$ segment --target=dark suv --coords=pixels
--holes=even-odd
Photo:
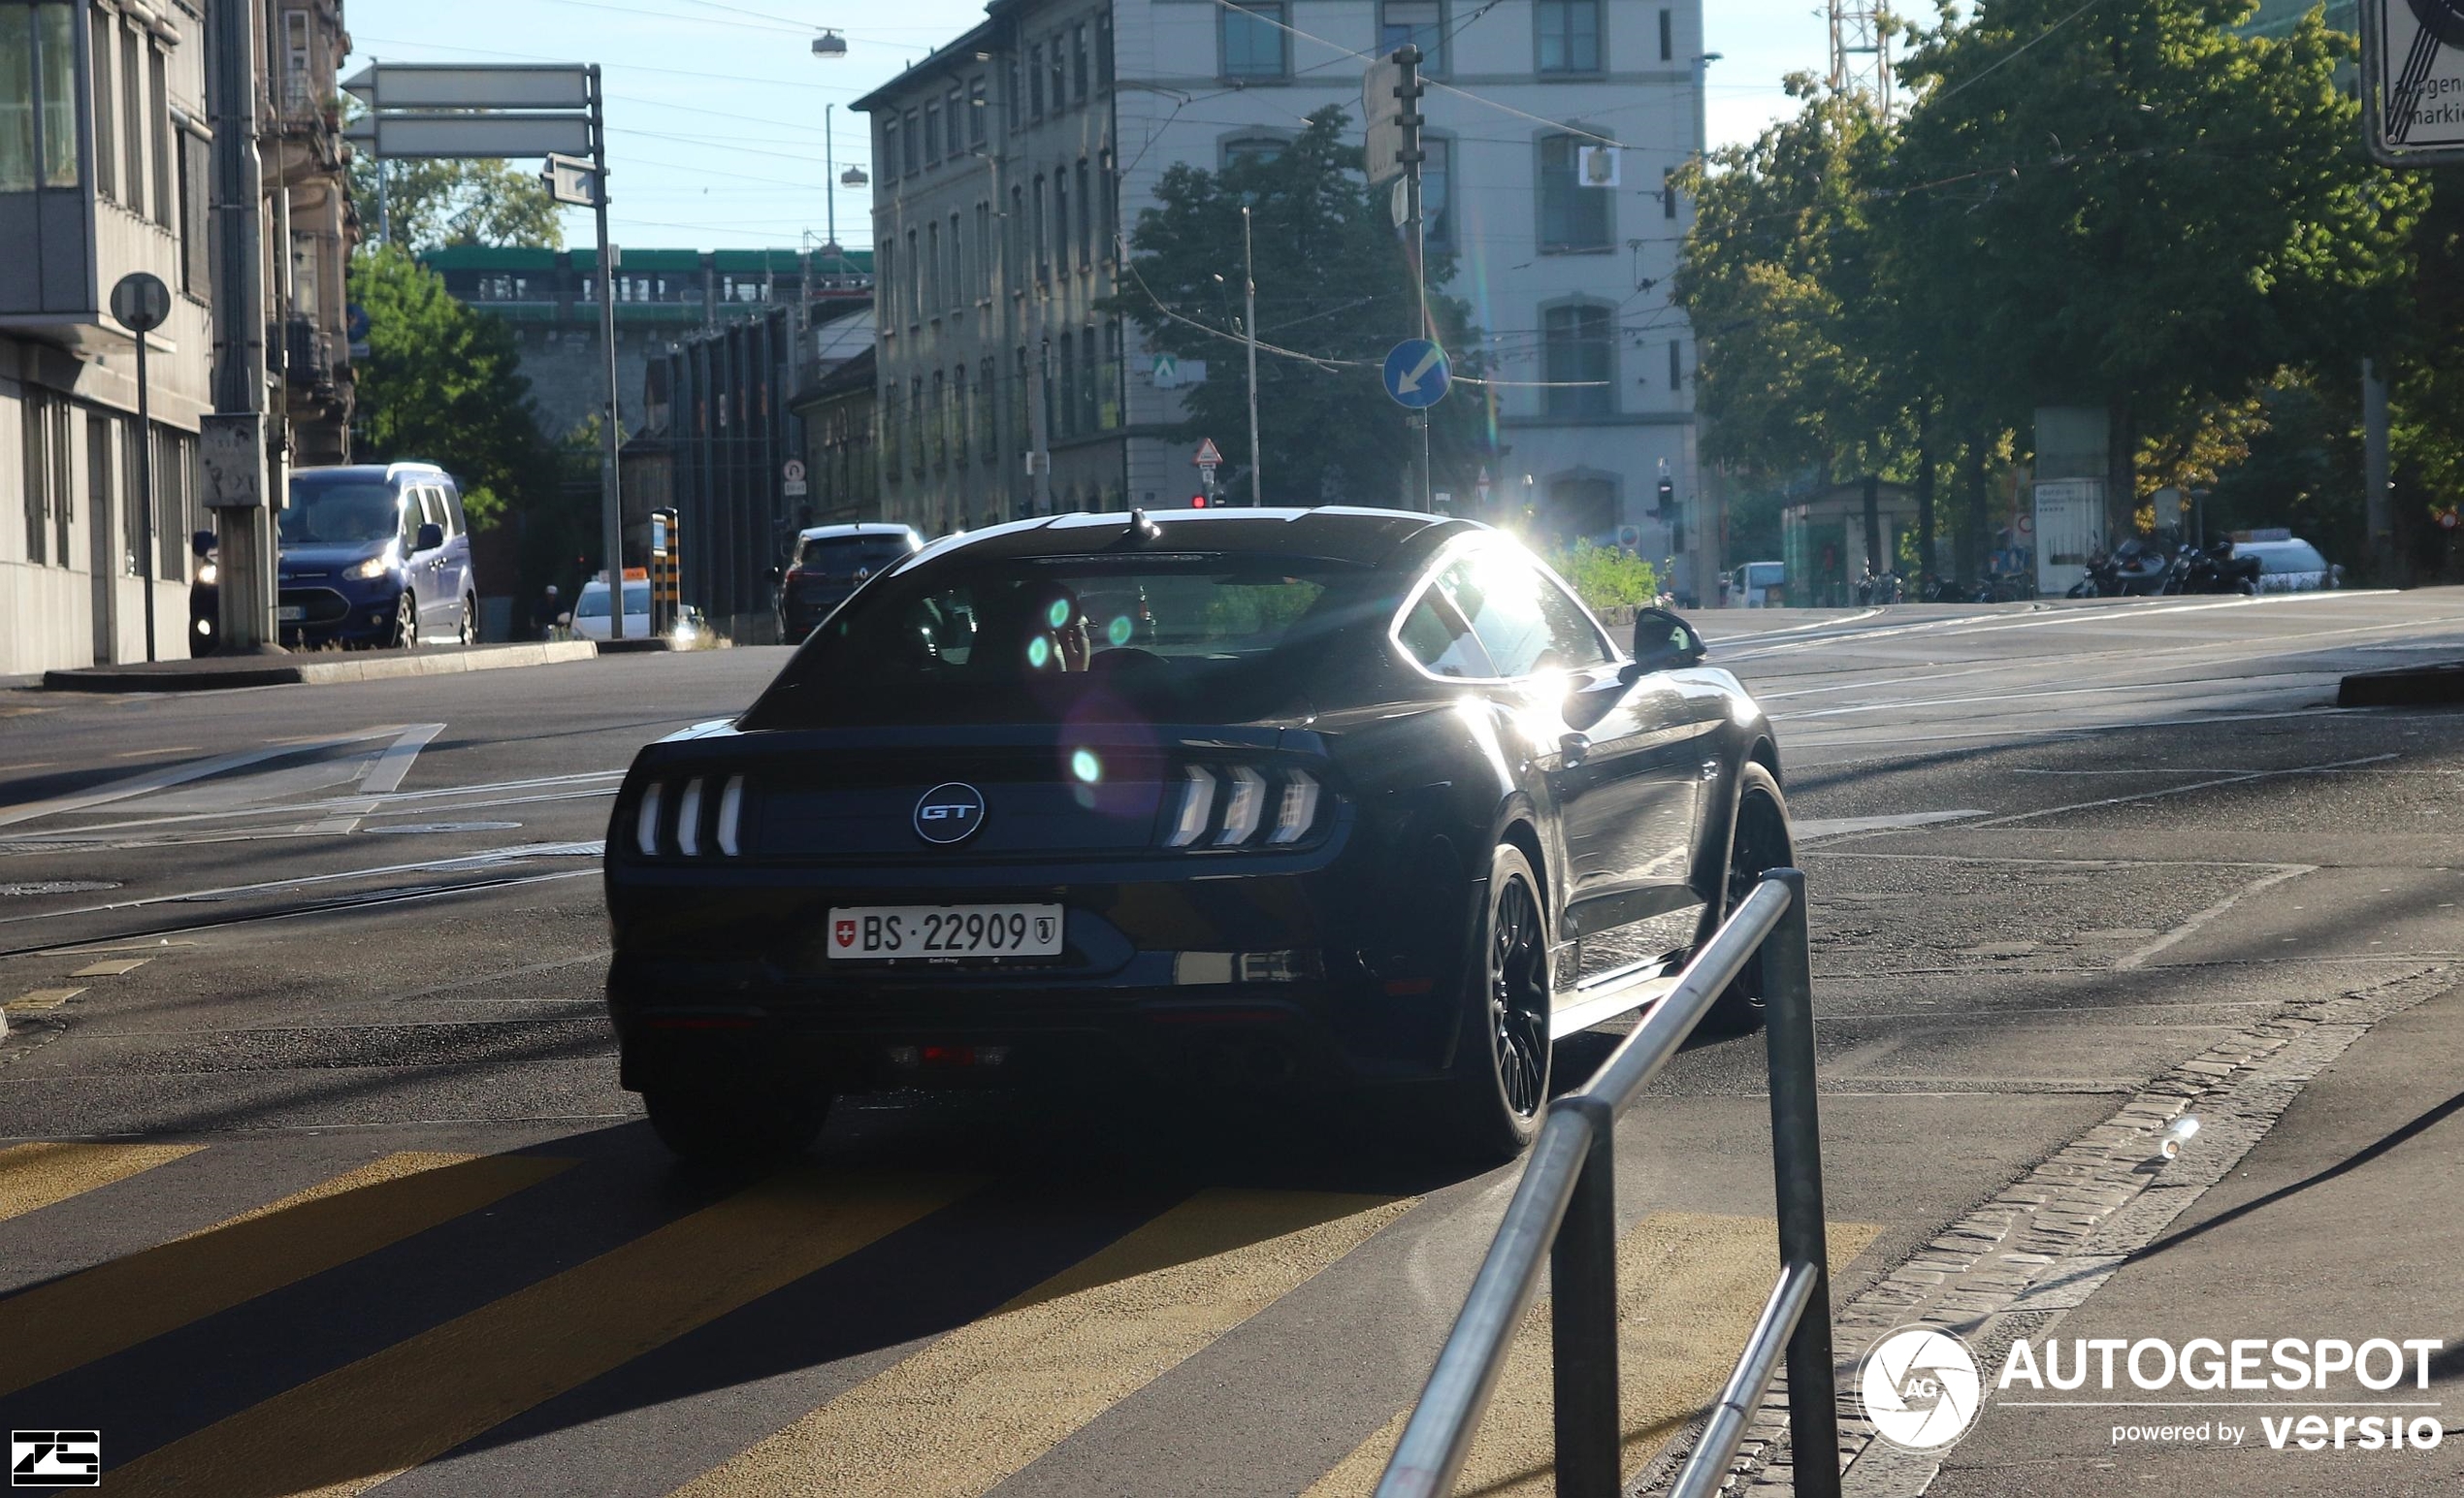
[[[776,607],[782,643],[798,644],[816,625],[870,576],[923,548],[924,538],[911,526],[882,523],[859,523],[807,528],[798,533],[795,552],[780,579]]]

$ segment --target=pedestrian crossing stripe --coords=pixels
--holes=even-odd
[[[0,1149],[0,1221],[27,1214],[128,1178],[196,1153],[203,1145],[142,1145],[36,1142]]]
[[[305,1384],[142,1456],[110,1476],[115,1496],[210,1492],[220,1498],[339,1498],[376,1486],[542,1403],[948,1206],[972,1185],[949,1178],[835,1175],[790,1169],[567,1270]]]
[[[407,1152],[394,1154],[197,1232],[0,1299],[0,1395],[6,1395],[276,1290],[496,1202],[566,1169],[572,1161],[519,1155],[487,1156]]]
[[[1749,1335],[1778,1272],[1775,1222],[1767,1219],[1665,1212],[1645,1217],[1623,1236],[1618,1251],[1619,1384],[1622,1474],[1630,1478],[1697,1413],[1715,1400]],[[1555,1490],[1550,1303],[1544,1298],[1526,1314],[1458,1482],[1458,1490],[1494,1498],[1543,1498]],[[1372,1493],[1411,1412],[1405,1408],[1305,1492],[1305,1498],[1362,1498]],[[1836,1221],[1826,1224],[1831,1269],[1836,1274],[1880,1234],[1879,1225]]]
[[[1207,1189],[973,1323],[957,1328],[679,1490],[676,1498],[955,1498],[985,1493],[1094,1419],[1333,1264],[1407,1211],[1414,1200],[1317,1192]]]

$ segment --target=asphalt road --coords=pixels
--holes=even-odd
[[[639,742],[741,706],[783,657],[747,649],[384,683],[105,700],[0,693],[0,1412],[11,1428],[99,1428],[111,1491],[665,1494],[1366,1494],[1512,1188],[1511,1170],[1466,1179],[1368,1118],[1268,1102],[1224,1117],[1162,1096],[875,1095],[843,1103],[807,1163],[766,1179],[710,1179],[673,1168],[620,1090],[596,993],[606,954],[595,856],[616,777]],[[2413,1001],[2464,967],[2455,712],[2333,709],[2337,674],[2464,647],[2464,592],[1702,615],[1715,650],[1773,710],[1813,890],[1829,1213],[1841,1306],[1888,1302],[1968,1220],[2211,1049],[2307,1003]],[[1620,1131],[1629,1470],[1642,1472],[1720,1384],[1774,1267],[1759,1041],[1726,1041],[1680,1055]],[[1523,1340],[1474,1460],[1480,1492],[1546,1490],[1545,1314]],[[1865,1491],[1993,1492],[2024,1466],[2056,1492],[2101,1492],[2131,1478],[2129,1451],[2071,1482],[1994,1415],[1963,1455]],[[2451,1491],[2454,1447],[2382,1461],[2370,1491]],[[2389,1290],[2456,1326],[2464,1294],[2427,1271]],[[1561,1086],[1606,1051],[1607,1033],[1561,1046]]]

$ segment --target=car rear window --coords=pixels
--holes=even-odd
[[[2305,542],[2293,542],[2249,546],[2245,549],[2257,554],[2263,573],[2291,573],[2322,571],[2327,568],[2323,558],[2315,547]]]
[[[1293,684],[1302,672],[1293,658],[1327,630],[1353,617],[1342,607],[1374,575],[1354,563],[1226,552],[1011,558],[971,564],[961,556],[875,582],[808,640],[747,720],[757,727],[926,721],[1038,721],[1096,700],[1143,711],[1245,716]]]
[[[834,574],[850,574],[861,568],[877,569],[906,556],[914,549],[903,537],[892,536],[844,536],[809,538],[803,541],[798,565],[806,570]]]
[[[608,594],[603,586],[587,587],[577,602],[575,612],[576,618],[603,618],[609,614]],[[625,586],[625,604],[628,615],[645,614],[649,611],[650,594],[648,581],[629,582]]]

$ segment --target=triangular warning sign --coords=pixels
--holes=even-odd
[[[1202,467],[1215,467],[1222,465],[1222,458],[1219,450],[1211,439],[1204,439],[1193,459],[1194,466]]]

